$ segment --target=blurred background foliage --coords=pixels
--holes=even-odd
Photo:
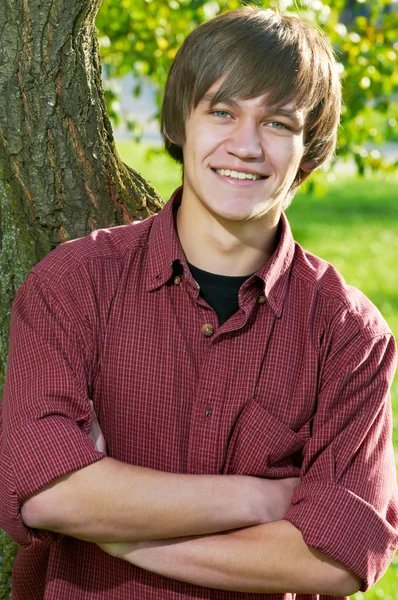
[[[393,171],[397,163],[389,162],[383,154],[383,145],[389,141],[398,142],[398,60],[398,3],[390,0],[339,0],[298,2],[293,0],[239,2],[239,0],[104,0],[96,22],[98,30],[105,77],[106,94],[110,116],[117,123],[119,118],[117,92],[112,85],[112,79],[132,73],[137,81],[133,94],[140,95],[142,81],[148,80],[155,86],[159,108],[168,71],[179,47],[188,33],[203,22],[220,13],[247,4],[267,8],[278,8],[282,12],[294,12],[320,27],[332,43],[340,69],[343,86],[344,104],[337,157],[344,160],[353,156],[360,176],[367,171]],[[130,123],[131,133],[139,138],[141,126],[133,118]]]

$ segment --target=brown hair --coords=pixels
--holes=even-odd
[[[189,34],[178,52],[170,70],[166,85],[161,117],[161,129],[167,152],[178,162],[183,163],[182,147],[185,140],[185,124],[189,115],[212,85],[223,76],[223,81],[212,101],[212,106],[230,97],[244,100],[267,94],[267,100],[273,107],[294,101],[296,108],[306,110],[305,131],[305,152],[302,161],[315,160],[317,165],[322,163],[334,152],[341,109],[341,89],[337,68],[330,45],[314,27],[294,16],[279,14],[269,9],[263,10],[247,6],[236,10],[224,13],[205,23]],[[300,168],[292,185],[292,192],[310,175]]]

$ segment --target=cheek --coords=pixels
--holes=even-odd
[[[215,153],[220,154],[222,151],[222,147],[225,137],[222,131],[218,131],[213,128],[201,125],[192,127],[186,140],[186,146],[195,158],[202,161],[209,157],[213,156]]]
[[[284,159],[286,170],[290,172],[292,171],[296,172],[300,164],[304,151],[304,147],[302,141],[303,140],[293,139],[291,144],[285,149],[284,155]]]

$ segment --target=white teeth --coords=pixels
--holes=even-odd
[[[261,176],[252,174],[250,173],[240,172],[232,170],[226,169],[215,169],[218,174],[229,177],[242,180],[246,179],[255,180],[261,179]]]

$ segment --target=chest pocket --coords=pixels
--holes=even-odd
[[[222,472],[226,474],[236,474],[258,476],[273,478],[279,478],[299,476],[302,459],[301,451],[307,440],[273,417],[259,404],[252,399],[246,404],[235,425],[228,446],[225,461]]]

